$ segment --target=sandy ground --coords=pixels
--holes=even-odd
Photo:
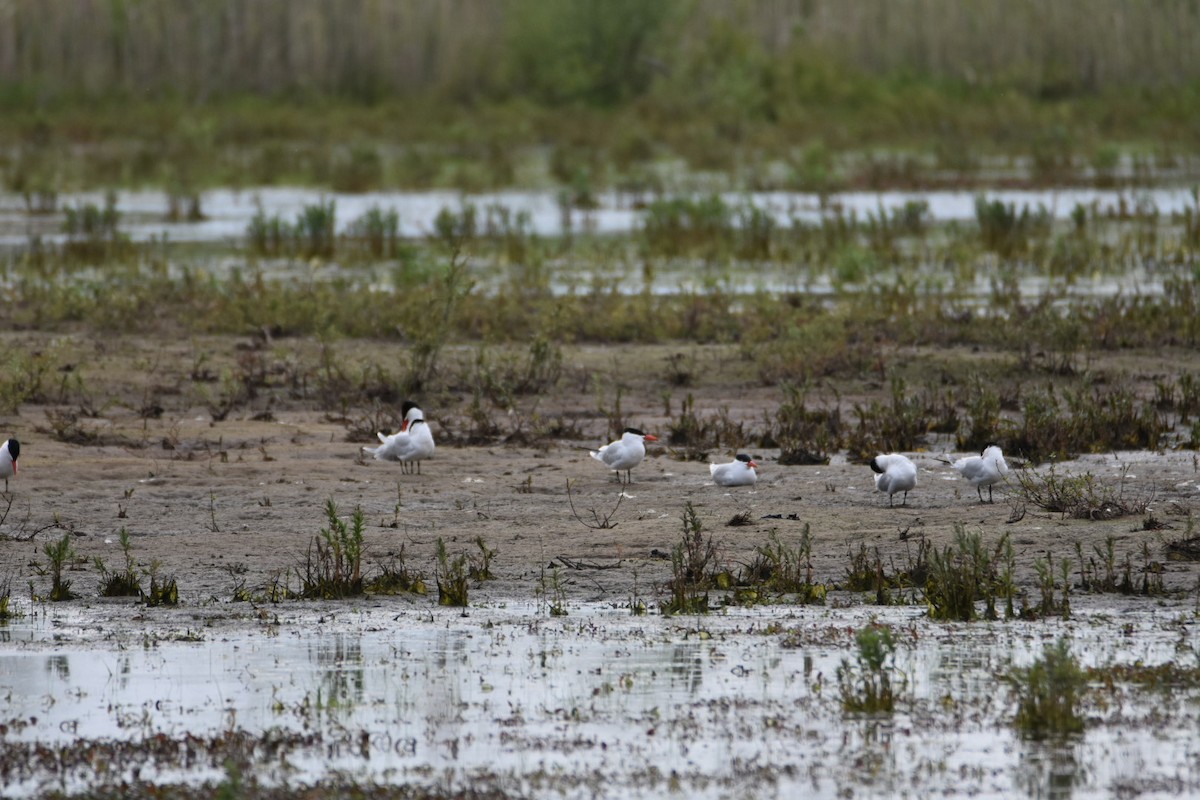
[[[496,552],[492,568],[496,580],[472,586],[472,600],[533,599],[547,571],[557,566],[567,600],[627,602],[633,595],[654,604],[670,574],[669,552],[681,540],[684,504],[691,503],[730,568],[746,564],[774,530],[789,547],[798,543],[805,524],[812,531],[814,579],[839,584],[860,544],[878,549],[886,564],[905,565],[923,536],[938,548],[951,544],[957,524],[981,533],[989,546],[1008,534],[1016,549],[1020,586],[1035,593],[1034,561],[1048,553],[1074,559],[1077,541],[1089,556],[1113,535],[1119,562],[1129,553],[1139,570],[1149,558],[1163,568],[1168,588],[1193,589],[1200,573],[1193,563],[1166,560],[1163,542],[1183,538],[1200,499],[1199,476],[1192,453],[1125,453],[1089,456],[1058,466],[1059,471],[1087,472],[1115,485],[1125,476],[1125,497],[1153,499],[1148,513],[1169,528],[1143,531],[1144,514],[1107,521],[1072,520],[1026,507],[1022,518],[1011,488],[999,487],[994,505],[980,504],[973,490],[932,453],[912,454],[920,469],[919,484],[904,507],[889,508],[886,496],[875,493],[869,468],[837,459],[829,466],[781,466],[774,451],[759,452],[761,479],[756,487],[724,489],[711,484],[704,464],[672,460],[663,449],[653,449],[624,495],[610,474],[573,441],[543,449],[441,446],[419,475],[402,475],[399,465],[360,458],[358,444],[345,442],[345,427],[314,413],[281,413],[274,421],[186,419],[138,421],[128,435],[145,439],[146,447],[79,446],[34,433],[22,436],[21,470],[0,510],[11,500],[0,529],[0,575],[8,576],[14,596],[48,591],[43,545],[69,531],[77,558],[66,576],[84,602],[98,593],[97,556],[113,571],[123,566],[117,532],[128,529],[137,563],[176,578],[183,604],[229,601],[238,585],[259,592],[272,581],[295,579],[311,540],[325,524],[325,502],[335,500],[346,519],[357,506],[365,513],[368,575],[402,551],[406,565],[432,579],[438,537],[454,552],[478,555],[477,536]],[[9,421],[10,431],[36,427],[26,413]],[[746,513],[753,524],[731,528],[727,522]],[[607,516],[612,524],[604,530],[594,524]]]

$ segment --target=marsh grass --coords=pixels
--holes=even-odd
[[[462,552],[451,558],[443,538],[439,536],[436,549],[436,580],[438,588],[438,602],[440,606],[464,607],[468,605],[469,588],[468,583],[468,556]]]
[[[917,542],[916,554],[909,551],[905,566],[899,569],[895,565],[885,566],[878,547],[870,552],[865,544],[860,544],[858,551],[849,553],[849,563],[844,578],[838,587],[849,591],[874,593],[876,605],[890,605],[897,602],[910,602],[905,593],[926,585],[929,572],[929,559],[932,545],[922,536]]]
[[[1144,543],[1141,551],[1142,561],[1140,566],[1135,568],[1132,551],[1126,550],[1123,559],[1118,559],[1116,551],[1117,536],[1109,534],[1102,545],[1093,545],[1093,553],[1085,554],[1082,542],[1075,542],[1076,559],[1079,565],[1079,586],[1081,590],[1102,593],[1156,595],[1164,592],[1161,564],[1151,558],[1148,544]],[[1141,576],[1140,584],[1135,576],[1135,572]]]
[[[1010,577],[1006,581],[1000,567],[1012,559],[1006,534],[991,551],[984,547],[981,534],[968,532],[962,523],[955,523],[955,545],[930,550],[924,583],[922,587],[930,618],[935,620],[969,622],[979,619],[978,602],[984,602],[983,618],[990,620],[997,619],[996,601],[1003,598],[1007,603],[1007,614],[1011,617],[1012,597],[1011,570],[1007,573]]]
[[[1028,619],[1038,619],[1056,616],[1066,620],[1070,619],[1071,612],[1070,597],[1070,561],[1064,558],[1059,560],[1057,573],[1052,552],[1048,550],[1044,559],[1040,558],[1034,560],[1034,568],[1040,599],[1036,606],[1021,608],[1020,617]]]
[[[387,561],[379,564],[378,573],[364,582],[364,592],[369,594],[388,595],[409,593],[424,596],[428,591],[424,575],[408,566],[403,543],[397,552],[389,557]]]
[[[1007,678],[1017,699],[1017,710],[1013,723],[1023,737],[1036,740],[1066,738],[1083,732],[1086,723],[1081,709],[1087,690],[1087,675],[1070,651],[1069,642],[1065,638],[1045,647],[1041,656],[1030,667],[1013,669]]]
[[[17,615],[11,606],[11,575],[5,575],[0,581],[0,624],[4,624]]]
[[[123,571],[110,573],[101,558],[97,556],[94,561],[97,570],[100,574],[100,597],[115,597],[140,596],[142,592],[141,582],[136,561],[133,556],[129,534],[127,528],[123,527],[119,531],[118,538],[124,561]]]
[[[896,645],[889,626],[872,624],[858,630],[855,635],[856,653],[854,663],[844,658],[836,671],[842,708],[845,713],[871,715],[889,715],[894,712],[898,698],[905,690],[907,683],[906,676],[896,667],[895,660]]]
[[[356,508],[349,523],[340,518],[337,504],[330,498],[325,505],[326,526],[311,539],[299,572],[300,584],[299,596],[304,599],[338,599],[362,594],[364,589],[362,566],[364,551],[365,516],[360,508]]]
[[[470,563],[468,574],[471,579],[479,582],[495,579],[491,569],[491,563],[498,552],[488,546],[483,536],[479,535],[473,540],[478,550],[477,554],[467,556]]]
[[[143,603],[150,607],[161,606],[175,606],[179,604],[179,592],[176,578],[172,576],[159,576],[160,563],[153,560],[147,570],[149,581],[148,587],[141,594]]]
[[[855,457],[866,459],[879,452],[911,451],[919,448],[927,434],[933,431],[954,431],[959,426],[956,405],[943,394],[931,391],[910,393],[907,383],[901,378],[892,378],[890,389],[890,403],[872,402],[866,405],[855,405],[858,425],[846,435],[846,446]]]
[[[806,390],[785,382],[781,387],[783,398],[776,411],[774,420],[766,420],[765,425],[770,437],[763,442],[764,446],[777,445],[780,449],[779,463],[785,465],[828,464],[831,456],[841,445],[842,428],[840,411],[836,405],[833,409],[812,409],[808,407]]]
[[[665,615],[709,613],[709,590],[717,585],[718,548],[713,544],[711,536],[704,538],[703,523],[692,504],[686,502],[681,515],[682,531],[681,540],[672,548],[671,557],[672,576],[667,585],[669,596],[661,605],[661,611]]]
[[[798,604],[824,604],[828,590],[823,584],[814,581],[811,561],[812,541],[810,527],[807,522],[802,529],[799,541],[795,547],[788,547],[780,538],[777,530],[772,529],[768,535],[768,542],[755,548],[755,558],[743,571],[738,583],[740,588],[737,596],[743,596],[747,587],[759,601],[765,601],[767,593],[788,597]]]
[[[67,237],[62,252],[68,261],[81,263],[94,264],[108,261],[127,260],[137,252],[126,235],[119,230],[120,213],[117,208],[116,192],[110,190],[106,193],[103,208],[87,202],[64,209],[63,231]]]
[[[51,589],[47,599],[55,602],[71,600],[77,596],[71,591],[71,582],[63,577],[63,572],[69,562],[74,559],[75,553],[70,540],[71,533],[63,533],[62,538],[56,541],[45,543],[42,549],[48,560],[48,565],[45,570],[39,569],[42,574],[48,572],[51,578]]]
[[[1101,483],[1090,471],[1080,475],[1060,474],[1055,463],[1045,470],[1028,469],[1016,472],[1016,494],[1020,501],[1033,505],[1046,511],[1077,519],[1106,520],[1144,512],[1153,500],[1153,493],[1148,495],[1126,496],[1126,480],[1124,471],[1116,487]]]
[[[539,602],[539,606],[548,616],[555,617],[567,616],[569,612],[565,588],[560,572],[557,566],[552,567],[548,573],[543,565],[540,572],[539,583],[535,591]]]

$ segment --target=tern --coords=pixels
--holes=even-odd
[[[400,431],[391,435],[376,433],[382,445],[375,448],[363,447],[364,452],[371,454],[376,460],[395,461],[401,462],[402,472],[420,474],[420,461],[432,457],[435,447],[432,433],[421,409],[414,402],[406,401],[402,407],[404,418]]]
[[[871,460],[870,467],[876,473],[875,477],[876,491],[887,492],[889,499],[889,507],[892,506],[893,495],[900,492],[905,494],[901,505],[906,505],[908,492],[917,486],[917,470],[915,464],[906,456],[896,453],[878,455]]]
[[[976,489],[981,503],[983,501],[981,489],[985,486],[989,489],[988,503],[993,503],[992,491],[994,485],[1003,481],[1009,469],[1000,447],[994,444],[989,444],[977,455],[962,458],[953,462],[952,467]]]
[[[733,461],[721,464],[710,464],[710,473],[715,484],[719,486],[735,486],[754,485],[758,478],[757,470],[758,464],[748,455],[739,453]]]
[[[8,493],[8,479],[17,475],[18,471],[18,460],[20,452],[20,446],[18,440],[14,438],[8,438],[0,448],[0,477],[3,477],[5,481],[5,492]]]
[[[631,483],[630,470],[642,462],[646,454],[645,441],[657,442],[657,437],[635,428],[625,428],[621,438],[590,452],[591,456],[617,472],[618,481],[623,470],[626,474],[625,483]]]

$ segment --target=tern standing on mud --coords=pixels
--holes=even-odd
[[[18,459],[20,452],[20,446],[18,440],[14,438],[8,438],[0,448],[0,477],[3,477],[5,481],[5,492],[8,493],[8,479],[15,476],[18,471]]]
[[[371,454],[378,460],[397,461],[401,463],[403,474],[420,474],[420,461],[432,457],[435,447],[432,433],[421,409],[413,401],[406,401],[402,407],[404,418],[400,431],[387,437],[382,432],[376,433],[382,445],[375,448],[363,447],[364,452]]]
[[[591,456],[617,472],[618,480],[622,480],[620,474],[623,470],[626,474],[623,482],[627,484],[631,482],[630,470],[641,463],[646,454],[645,441],[657,441],[656,437],[635,428],[625,428],[621,438],[594,451],[590,451]]]
[[[989,490],[988,503],[993,503],[992,491],[994,485],[1004,480],[1009,470],[1008,465],[999,446],[992,444],[984,448],[980,455],[966,457],[953,462],[952,466],[976,489],[980,502],[984,502],[981,490],[985,485]]]
[[[879,454],[871,460],[870,467],[876,473],[875,478],[876,491],[888,493],[889,505],[891,508],[893,495],[900,492],[905,494],[901,505],[906,505],[908,492],[917,486],[917,470],[915,464],[907,457],[899,453]]]

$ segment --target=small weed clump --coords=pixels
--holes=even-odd
[[[776,443],[780,449],[779,464],[786,465],[828,464],[832,453],[840,448],[841,426],[840,412],[836,406],[831,410],[808,409],[806,395],[798,388],[790,384],[782,384],[784,398],[778,408],[774,422],[768,421],[768,429],[771,433],[769,441],[763,441],[764,446]]]
[[[1033,608],[1027,606],[1021,609],[1021,618],[1034,619],[1058,616],[1065,620],[1070,618],[1070,561],[1062,558],[1059,562],[1058,578],[1055,572],[1053,554],[1048,550],[1045,559],[1036,559],[1034,563],[1040,597],[1038,605]],[[1056,594],[1061,588],[1061,597]]]
[[[1076,541],[1075,549],[1080,571],[1079,585],[1082,590],[1100,593],[1134,594],[1138,590],[1134,583],[1132,559],[1130,553],[1126,552],[1123,564],[1118,564],[1116,553],[1116,536],[1111,534],[1106,537],[1103,547],[1094,544],[1092,555],[1084,554],[1082,542]],[[1151,570],[1148,563],[1142,572],[1148,575]]]
[[[392,556],[387,563],[381,564],[379,574],[365,583],[364,591],[371,594],[391,595],[406,593],[425,595],[428,591],[424,577],[409,567],[406,562],[403,545],[400,551]]]
[[[884,566],[878,548],[871,554],[862,543],[857,553],[850,553],[850,564],[840,588],[858,592],[874,592],[876,605],[890,605],[896,602],[907,602],[903,599],[897,600],[893,592],[902,593],[915,587],[924,585],[929,571],[928,563],[931,546],[926,539],[920,538],[915,556],[910,553],[906,567],[889,571]]]
[[[73,599],[76,595],[71,590],[71,582],[63,578],[63,569],[76,555],[70,541],[70,533],[64,533],[62,538],[54,542],[49,542],[43,545],[43,551],[49,560],[48,571],[51,577],[52,584],[48,599],[55,602]]]
[[[10,605],[11,597],[11,576],[5,576],[0,582],[0,625],[14,617],[14,613]]]
[[[468,606],[468,577],[467,556],[461,553],[450,560],[444,540],[439,536],[437,544],[437,557],[436,580],[439,594],[438,601],[440,606],[463,607]]]
[[[299,596],[305,599],[334,599],[360,595],[364,589],[361,566],[364,548],[363,537],[365,525],[365,516],[360,508],[356,508],[349,525],[340,518],[337,504],[331,499],[326,502],[325,510],[328,524],[310,542],[300,578],[301,584]]]
[[[681,540],[671,552],[672,578],[668,584],[670,596],[660,607],[665,615],[689,613],[703,614],[709,611],[708,590],[716,584],[712,574],[717,557],[717,550],[710,537],[706,539],[703,534],[703,524],[691,503],[686,502],[681,517],[683,530]]]
[[[890,714],[894,712],[898,694],[904,691],[906,679],[895,666],[895,646],[890,627],[872,624],[859,630],[855,636],[857,648],[856,663],[852,664],[848,659],[843,659],[837,671],[842,707],[845,712],[860,714]]]
[[[1007,677],[1018,698],[1018,708],[1014,723],[1023,736],[1037,740],[1063,738],[1083,732],[1085,722],[1080,708],[1087,685],[1087,675],[1070,651],[1068,642],[1063,638],[1056,643],[1045,647],[1041,658],[1028,667],[1013,670]]]
[[[1012,583],[997,572],[997,564],[1006,557],[1011,560],[1007,535],[1001,539],[994,551],[990,552],[983,546],[981,534],[968,533],[962,523],[955,523],[955,546],[931,551],[923,590],[930,617],[935,620],[969,622],[978,619],[977,601],[985,602],[985,619],[997,619],[995,600],[1001,596],[1007,599],[1011,617]]]
[[[738,597],[746,596],[748,588],[753,598],[762,599],[765,592],[792,596],[798,604],[824,604],[827,590],[823,584],[814,582],[811,561],[812,540],[809,526],[806,522],[802,532],[799,545],[795,548],[788,548],[780,539],[777,530],[770,531],[768,544],[756,547],[756,557],[742,576]]]
[[[474,542],[479,551],[477,556],[469,557],[470,565],[468,569],[468,574],[471,579],[478,581],[492,580],[494,576],[490,568],[497,551],[488,547],[482,535],[475,537]]]
[[[1117,489],[1099,483],[1090,472],[1080,475],[1059,474],[1053,464],[1046,471],[1024,470],[1016,473],[1016,495],[1021,501],[1050,512],[1077,519],[1107,520],[1129,515],[1142,513],[1149,507],[1152,497],[1126,498],[1124,491],[1124,476]]]
[[[125,563],[123,571],[110,573],[100,557],[95,557],[95,565],[101,576],[100,597],[136,597],[142,594],[141,580],[138,574],[137,565],[131,553],[131,545],[128,530],[123,526],[119,533],[119,543],[121,547]]]
[[[539,607],[544,608],[548,615],[554,617],[567,616],[569,612],[566,603],[566,594],[559,570],[555,565],[548,575],[543,567],[538,586],[536,593],[539,599]]]
[[[160,580],[158,574],[159,562],[153,562],[148,571],[150,580],[148,589],[142,593],[142,600],[148,606],[176,606],[179,602],[179,596],[177,582],[174,577],[166,577]]]

